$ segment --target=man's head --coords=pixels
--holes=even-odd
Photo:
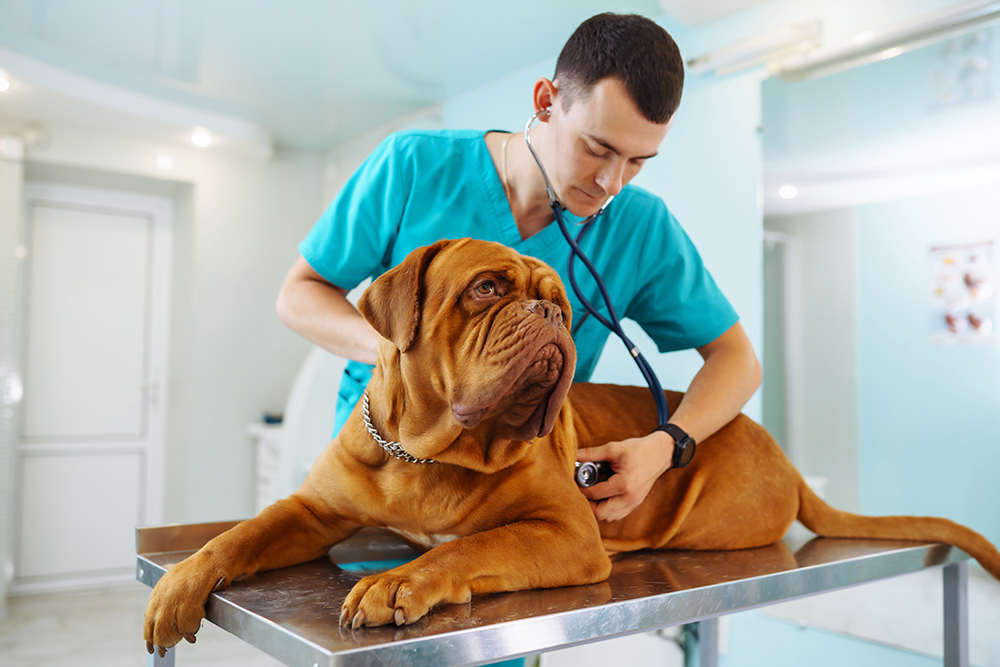
[[[558,60],[555,80],[541,78],[534,84],[534,105],[541,122],[548,125],[536,145],[557,197],[568,210],[580,217],[592,216],[610,196],[616,196],[640,170],[647,160],[657,154],[670,126],[679,103],[683,78],[683,63],[678,48],[666,31],[649,19],[633,15],[600,14],[584,22],[570,38]]]
[[[558,59],[553,79],[559,85],[564,109],[568,110],[576,100],[589,94],[596,83],[608,77],[616,78],[621,82],[645,119],[656,124],[667,123],[680,104],[684,75],[684,64],[677,45],[667,32],[653,21],[643,16],[605,13],[592,17],[581,24],[566,43]]]

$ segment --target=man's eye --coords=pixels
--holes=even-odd
[[[493,294],[495,291],[495,284],[491,281],[484,281],[478,285],[475,289],[479,294],[486,296]]]

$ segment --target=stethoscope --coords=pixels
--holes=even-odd
[[[559,227],[571,249],[567,272],[573,291],[589,314],[595,318],[619,337],[634,359],[652,394],[657,407],[659,426],[665,425],[670,417],[664,393],[657,376],[638,348],[624,333],[606,287],[597,270],[580,248],[579,243],[590,227],[604,212],[609,203],[614,199],[613,195],[608,197],[599,210],[580,223],[581,229],[575,240],[565,224],[562,205],[557,199],[546,172],[530,141],[530,129],[540,114],[550,112],[545,108],[528,119],[524,132],[527,145],[542,174],[552,210]],[[611,319],[602,316],[583,294],[575,279],[574,264],[577,257],[581,260],[594,279]],[[603,463],[597,465],[584,463],[577,466],[577,482],[583,486],[591,486],[610,473],[609,466]],[[608,468],[601,471],[601,464]]]

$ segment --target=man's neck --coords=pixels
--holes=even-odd
[[[507,190],[511,210],[522,239],[530,238],[549,225],[554,219],[542,174],[534,160],[521,133],[515,133],[508,144],[506,157],[507,169]],[[497,163],[502,166],[503,158],[498,155]],[[501,166],[501,179],[504,178]],[[502,151],[502,140],[499,145]]]

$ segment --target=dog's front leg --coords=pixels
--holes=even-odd
[[[150,654],[157,647],[162,657],[167,648],[176,644],[183,638],[193,642],[205,613],[204,607],[210,593],[256,572],[301,563],[321,557],[335,544],[357,531],[360,526],[336,517],[325,516],[321,518],[306,500],[293,495],[266,508],[257,517],[241,523],[210,541],[196,553],[169,569],[153,589],[145,614],[144,634]]]
[[[437,604],[468,603],[474,594],[586,584],[602,581],[609,576],[611,564],[596,533],[584,535],[544,520],[525,520],[444,543],[410,562],[381,574],[369,576],[358,582],[348,595],[342,607],[341,625],[349,624],[354,628],[392,623],[400,625],[415,623]]]

